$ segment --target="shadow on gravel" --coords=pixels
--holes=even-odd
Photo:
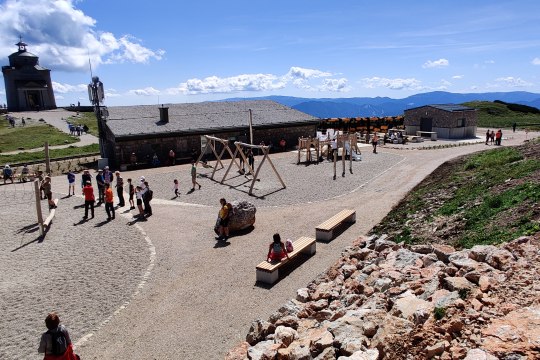
[[[73,206],[73,209],[77,209],[84,208],[84,203],[82,204]]]
[[[98,222],[98,223],[93,226],[95,227],[101,227],[109,223],[111,221],[105,220],[104,221]]]
[[[227,241],[229,240],[225,241],[221,240],[216,240],[216,242],[214,246],[215,249],[220,248],[224,248],[230,245],[232,245]]]
[[[282,279],[286,277],[291,273],[298,267],[308,260],[314,256],[311,255],[298,254],[296,257],[279,268],[279,278],[275,283],[271,284],[264,283],[259,281],[255,282],[255,286],[265,289],[271,289],[274,285],[279,283]]]

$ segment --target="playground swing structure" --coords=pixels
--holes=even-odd
[[[260,171],[263,165],[267,160],[282,186],[282,188],[286,188],[286,186],[269,156],[270,146],[262,145],[254,145],[241,142],[234,142],[235,148],[234,154],[229,146],[229,140],[218,138],[213,136],[203,135],[207,141],[206,145],[196,162],[197,164],[202,158],[209,147],[216,158],[216,164],[210,178],[213,179],[217,170],[224,168],[222,160],[223,156],[226,152],[230,155],[231,160],[227,169],[220,182],[222,185],[226,179],[234,163],[240,172],[246,174],[244,170],[237,161],[237,157],[240,156],[247,169],[247,173],[253,177],[248,194],[252,195],[255,182],[259,180]],[[249,148],[253,150],[259,149],[263,154],[263,157],[261,161],[260,160],[255,170],[250,165],[243,148]],[[223,148],[218,154],[218,152],[215,146],[216,142],[222,144]],[[221,166],[219,169],[217,165]]]
[[[342,150],[342,177],[345,177],[345,164],[347,152],[349,155],[349,170],[351,174],[353,174],[352,163],[352,153],[353,149],[358,154],[360,151],[357,144],[356,134],[352,133],[347,133],[345,134],[337,134],[335,140],[337,144],[335,151],[333,151],[333,180],[336,180],[337,176],[336,174],[337,170],[337,160],[338,154],[340,147]]]
[[[325,144],[329,144],[329,142],[325,140],[321,140],[317,138],[312,138],[310,137],[306,138],[298,138],[298,155],[297,164],[301,164],[302,153],[305,152],[305,163],[311,163],[313,162],[318,163],[321,156],[323,147]],[[312,154],[313,149],[315,152],[315,161],[312,156]]]

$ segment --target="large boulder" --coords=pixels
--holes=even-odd
[[[255,221],[255,217],[256,209],[255,205],[247,201],[234,201],[230,203],[233,207],[233,210],[229,218],[229,231],[233,231],[242,230],[254,225]]]

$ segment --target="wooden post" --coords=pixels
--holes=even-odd
[[[40,235],[43,236],[44,234],[43,218],[42,214],[41,205],[41,198],[40,185],[38,180],[34,180],[34,188],[35,192],[36,206],[37,218],[39,227]]]
[[[252,117],[252,111],[253,110],[249,109],[249,120],[250,138],[250,144],[253,145],[253,134]]]
[[[44,148],[45,154],[45,158],[46,174],[49,175],[50,175],[50,161],[49,150],[49,146],[48,142],[45,142]]]

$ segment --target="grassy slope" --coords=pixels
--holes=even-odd
[[[478,127],[495,128],[511,128],[513,123],[516,123],[518,128],[528,128],[532,130],[540,130],[540,114],[525,113],[509,110],[506,105],[492,102],[482,101],[466,102],[463,105],[478,109]],[[523,125],[521,124],[533,124],[531,123],[538,124],[537,126]]]
[[[468,248],[477,244],[495,244],[540,231],[540,143],[531,143],[515,148],[500,148],[475,154],[444,164],[405,197],[372,232],[380,234],[387,233],[392,239],[409,243],[449,243],[459,248]]]
[[[97,119],[94,113],[92,112],[82,112],[77,116],[72,116],[68,118],[68,122],[73,124],[76,125],[87,125],[89,129],[89,133],[97,137],[99,136],[98,129]]]
[[[73,143],[78,141],[78,138],[69,135],[64,133],[50,125],[42,123],[31,123],[24,127],[20,126],[13,128],[9,127],[8,121],[0,121],[0,152],[14,151],[20,149],[29,149],[43,147],[45,142],[48,141],[50,145],[60,145]]]
[[[93,144],[80,147],[71,146],[66,148],[60,149],[51,149],[49,154],[51,159],[58,158],[80,155],[99,153],[99,144]],[[16,154],[4,155],[0,155],[0,164],[12,164],[29,162],[40,161],[45,159],[44,152],[40,151],[38,152],[21,152]]]

